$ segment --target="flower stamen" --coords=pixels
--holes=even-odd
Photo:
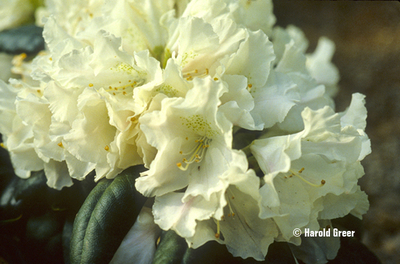
[[[180,154],[185,156],[187,156],[182,159],[182,162],[178,162],[177,165],[181,170],[185,171],[188,169],[189,165],[195,162],[197,163],[201,162],[205,154],[211,140],[206,137],[202,137],[202,138],[194,140],[195,144],[193,148],[188,152],[179,151]]]
[[[126,88],[131,88],[133,89],[138,86],[142,84],[142,82],[139,82],[139,83],[135,81],[129,80],[127,84],[118,86],[108,86],[108,89],[106,89],[107,92],[111,92],[114,95],[120,94],[127,95],[127,94],[132,92],[133,91]],[[91,82],[88,86],[93,87],[93,85]],[[122,82],[120,81],[119,83],[121,84]]]
[[[205,76],[209,75],[209,69],[207,68],[206,67],[205,71],[200,73],[198,69],[192,70],[194,71],[189,71],[183,74],[183,78],[184,78],[188,81],[193,80],[194,77],[200,77],[198,78],[207,77]]]
[[[323,187],[321,186],[325,185],[326,181],[322,179],[320,184],[316,184],[312,183],[304,178],[300,175],[304,170],[306,168],[302,168],[297,172],[290,169],[291,174],[288,177],[290,178],[294,176],[296,176],[304,182],[311,186],[316,187]]]
[[[234,217],[235,215],[235,214],[229,202],[229,198],[227,201],[227,202],[230,212],[227,216],[230,217],[230,216]]]
[[[218,240],[220,237],[220,224],[218,219],[217,221],[217,234],[216,232],[215,236]]]
[[[228,189],[225,193],[226,201],[227,201],[227,205],[229,209],[229,215],[228,213],[227,217],[232,217],[230,216],[234,217],[235,215],[234,211],[230,203],[230,200],[234,200],[235,198],[231,190]],[[221,219],[224,219],[224,215],[223,218]],[[229,195],[228,193],[229,191]]]

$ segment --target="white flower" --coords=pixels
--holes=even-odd
[[[258,260],[263,260],[268,250],[268,246],[272,243],[278,234],[278,230],[273,220],[269,219],[261,219],[258,217],[259,209],[258,204],[260,199],[259,190],[259,179],[252,170],[247,170],[247,163],[245,155],[240,152],[235,152],[237,162],[221,176],[226,180],[226,184],[225,189],[214,194],[207,200],[199,196],[184,200],[184,193],[169,193],[156,198],[155,204],[153,208],[153,213],[155,217],[155,221],[162,229],[167,230],[172,229],[179,235],[185,238],[190,247],[197,248],[211,240],[227,245],[228,250],[235,256],[239,256],[243,258],[252,257]]]
[[[32,87],[25,83],[11,79],[11,85],[8,86],[3,83],[2,88],[2,94],[7,96],[7,101],[12,102],[15,100],[15,105],[2,104],[1,116],[6,126],[0,127],[0,131],[3,133],[4,145],[8,150],[17,175],[23,178],[30,177],[30,171],[35,171],[44,169],[48,185],[53,188],[60,189],[65,186],[72,186],[72,181],[70,175],[65,163],[58,159],[60,153],[54,152],[49,155],[46,152],[50,144],[50,148],[55,147],[50,142],[49,136],[50,114],[46,100],[41,95],[42,93],[40,87]]]
[[[58,0],[45,0],[45,7],[38,10],[36,15],[37,19],[36,23],[40,25],[44,23],[44,18],[50,15],[54,16],[58,23],[69,35],[74,36],[79,32],[85,29],[93,18],[101,15],[101,10],[104,4],[104,0],[89,0],[85,1],[75,0],[66,1]]]
[[[67,125],[70,129],[64,132],[61,139],[64,148],[79,160],[91,164],[96,164],[96,180],[105,176],[111,178],[127,167],[143,163],[143,158],[148,162],[147,155],[154,155],[143,149],[138,149],[136,141],[140,132],[137,128],[137,119],[146,106],[142,106],[140,112],[135,111],[136,107],[133,96],[135,87],[142,86],[155,85],[162,75],[155,59],[149,57],[148,53],[144,51],[131,56],[119,50],[120,40],[103,32],[99,32],[92,48],[89,46],[69,52],[57,60],[53,59],[53,63],[47,74],[57,82],[53,84],[49,83],[44,92],[50,103],[50,108],[53,114],[54,123],[60,122]]]
[[[284,120],[283,118],[269,113],[263,108],[272,104],[266,103],[266,100],[278,101],[274,97],[279,93],[285,93],[284,88],[277,91],[270,88],[271,84],[266,82],[270,78],[270,69],[271,63],[275,58],[272,45],[267,36],[261,31],[254,32],[250,31],[246,31],[246,37],[235,53],[224,59],[225,69],[221,78],[228,84],[229,90],[221,99],[224,104],[221,108],[225,114],[234,124],[247,129],[256,129],[261,130],[265,127],[270,126],[276,122]],[[283,108],[287,105],[281,102]]]
[[[200,79],[196,77],[193,81],[194,87],[187,93],[185,98],[165,98],[162,102],[161,111],[156,111],[143,115],[139,120],[141,127],[150,145],[154,146],[158,151],[156,156],[149,169],[143,176],[137,179],[136,188],[146,196],[158,196],[187,187],[185,197],[201,195],[208,199],[212,193],[217,192],[222,189],[223,185],[218,177],[226,170],[233,161],[231,155],[232,126],[218,110],[219,98],[226,89],[221,82],[216,82],[208,78]]]
[[[11,160],[15,169],[15,173],[22,178],[26,178],[30,176],[30,171],[39,170],[43,169],[43,163],[34,150],[33,145],[33,136],[32,127],[23,123],[23,122],[16,112],[15,100],[19,90],[0,80],[0,87],[2,96],[0,98],[0,119],[1,117],[0,129],[3,139],[2,145],[9,151]]]
[[[324,222],[350,213],[360,218],[368,208],[368,201],[356,182],[364,174],[360,162],[370,151],[370,141],[364,131],[366,115],[363,95],[354,94],[349,109],[335,115],[332,97],[336,89],[338,74],[331,61],[334,45],[322,38],[315,53],[307,55],[308,42],[301,30],[293,26],[273,29],[272,1],[222,0],[163,0],[71,1],[66,4],[59,0],[46,0],[48,16],[43,20],[46,49],[31,62],[24,62],[24,54],[15,58],[13,72],[23,75],[21,80],[10,79],[10,85],[0,82],[0,130],[17,174],[21,177],[29,177],[31,171],[44,170],[50,187],[60,189],[73,183],[72,178],[82,180],[94,169],[98,181],[101,177],[113,178],[128,167],[143,164],[147,169],[136,181],[137,190],[154,201],[153,208],[154,221],[162,230],[173,230],[187,241],[189,247],[196,248],[211,240],[224,244],[234,256],[263,260],[272,241],[287,241],[299,246],[301,239],[293,236],[293,228],[317,230]],[[146,211],[133,228],[140,238],[146,228],[157,231]],[[139,261],[151,261],[147,254],[154,252],[154,244],[148,250],[130,255]],[[113,261],[124,262],[125,242]],[[333,244],[333,249],[326,252],[330,256],[336,254],[337,244]],[[150,232],[148,239],[153,241],[158,232]],[[264,176],[260,179],[249,166]]]
[[[235,256],[239,256],[243,258],[253,257],[257,260],[264,260],[266,254],[270,245],[278,234],[278,230],[276,225],[272,219],[262,219],[258,217],[259,211],[258,204],[260,200],[259,189],[259,179],[252,170],[246,171],[246,167],[237,165],[236,169],[231,171],[228,175],[228,179],[230,184],[223,196],[225,203],[223,216],[214,215],[213,219],[199,222],[197,225],[195,235],[187,239],[188,245],[197,248],[210,240],[214,240],[227,246],[228,250]]]
[[[114,255],[110,263],[112,264],[135,263],[147,264],[151,264],[156,250],[156,244],[155,242],[159,236],[161,232],[160,228],[154,223],[154,218],[149,207],[143,207],[135,223],[126,235]]]
[[[0,3],[0,31],[8,29],[19,26],[24,23],[28,22],[33,16],[34,8],[35,8],[31,1],[27,0],[2,0]]]
[[[200,17],[209,22],[213,19],[217,18],[228,17],[234,20],[237,24],[254,31],[260,30],[269,35],[271,31],[276,19],[272,12],[272,1],[268,0],[264,1],[230,0],[194,0],[189,3],[185,11],[183,12],[182,17],[189,16],[196,17]]]
[[[290,110],[284,120],[276,126],[280,129],[291,133],[300,131],[304,128],[302,123],[301,112],[306,107],[316,110],[324,107],[327,105],[333,108],[334,104],[328,93],[327,93],[324,85],[317,82],[310,73],[306,65],[306,58],[305,51],[308,45],[308,43],[303,34],[297,27],[290,26],[285,30],[278,28],[274,29],[273,38],[274,49],[277,57],[274,63],[276,66],[275,70],[280,73],[284,74],[296,86],[294,91],[297,93],[296,98],[293,97],[295,104]],[[316,63],[315,67],[319,67],[320,61]]]
[[[0,71],[1,69],[0,76],[0,80],[7,82],[8,80],[12,75],[11,71],[12,65],[12,60],[13,56],[2,52],[0,52]]]
[[[335,48],[335,46],[333,42],[327,38],[321,37],[318,42],[317,47],[313,54],[308,54],[306,64],[307,68],[311,75],[317,82],[319,84],[324,84],[326,88],[326,92],[331,96],[335,96],[338,91],[337,84],[339,80],[339,74],[338,70],[331,61]]]
[[[357,124],[366,119],[366,112],[363,103],[363,96],[355,94],[351,106],[345,114],[335,114],[331,108],[327,107],[314,111],[307,107],[302,113],[304,124],[304,130],[296,134],[266,138],[255,141],[251,149],[265,175],[264,180],[265,184],[260,190],[262,197],[260,218],[267,218],[272,217],[280,228],[282,234],[280,239],[298,243],[298,239],[294,238],[292,232],[294,227],[301,228],[308,227],[315,230],[319,229],[318,219],[332,219],[352,213],[358,217],[365,213],[368,207],[366,196],[357,185],[357,180],[364,174],[360,162],[370,150],[368,139],[363,131],[365,126]]]
[[[160,20],[163,14],[173,9],[176,3],[179,8],[184,8],[185,1],[165,0],[152,0],[148,1],[130,0],[119,0],[115,1],[106,1],[102,11],[102,15],[94,19],[85,30],[80,33],[78,37],[86,42],[92,43],[94,35],[100,30],[104,30],[122,39],[122,46],[125,51],[131,54],[136,51],[148,50],[155,58],[160,58],[165,46],[167,39],[167,29],[160,24]]]
[[[255,32],[243,28],[236,23],[232,14],[239,10],[239,6],[233,7],[237,2],[228,5],[220,1],[207,1],[204,5],[209,7],[206,9],[214,12],[207,12],[202,3],[193,0],[188,6],[181,19],[177,19],[167,15],[163,18],[170,31],[170,39],[165,49],[172,54],[172,58],[181,68],[183,77],[190,81],[196,77],[210,76],[217,80],[222,80],[228,86],[228,92],[221,97],[222,105],[220,109],[233,124],[248,129],[263,129],[283,120],[289,110],[294,104],[286,87],[276,89],[272,83],[266,83],[269,76],[271,63],[275,58],[271,43],[265,33],[259,30]],[[274,108],[279,105],[282,110],[272,115],[263,109],[268,100],[276,104],[267,104]],[[288,100],[284,99],[284,95],[288,97]],[[192,36],[186,33],[191,32]]]
[[[239,0],[239,7],[233,13],[236,22],[243,25],[253,31],[262,30],[265,34],[270,35],[271,31],[272,31],[272,27],[275,23],[276,19],[273,13],[273,5],[272,1],[266,0],[268,1],[257,1]]]

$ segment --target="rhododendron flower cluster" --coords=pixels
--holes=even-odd
[[[211,240],[224,244],[234,256],[264,260],[270,244],[276,241],[286,241],[300,246],[302,238],[292,235],[295,228],[317,230],[330,220],[350,213],[360,218],[369,208],[367,197],[356,183],[363,174],[361,161],[370,151],[369,139],[365,133],[366,113],[363,94],[354,94],[349,109],[336,114],[332,97],[337,91],[338,71],[330,61],[334,50],[334,43],[322,37],[315,52],[306,54],[308,43],[301,30],[293,26],[285,28],[275,27],[271,1],[221,0],[147,0],[119,0],[114,1],[49,1],[44,20],[44,36],[47,47],[32,62],[16,65],[24,78],[0,82],[0,130],[3,135],[3,145],[9,152],[17,175],[27,179],[32,171],[44,170],[50,187],[58,189],[74,184],[72,179],[82,180],[94,169],[97,179],[113,178],[128,167],[143,164],[146,169],[136,181],[136,189],[146,197],[155,197],[152,212],[156,224],[163,230],[172,230],[185,239],[190,247],[196,248]]]

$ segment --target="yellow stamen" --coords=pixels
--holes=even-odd
[[[231,217],[235,216],[235,213],[234,213],[232,208],[228,200],[228,205],[230,212],[228,215],[228,217],[233,216]]]
[[[109,146],[107,144],[104,149],[107,151],[109,151]]]
[[[109,86],[107,90],[105,91],[110,92],[112,92],[113,96],[114,94],[115,96],[117,91],[122,91],[122,94],[125,95],[127,94],[126,89],[128,87],[135,88],[135,87],[138,83],[135,81],[129,80],[129,83],[124,85],[112,87],[113,86]],[[123,82],[119,81],[120,84]]]
[[[218,219],[217,221],[217,234],[216,232],[215,236],[218,240],[220,237],[220,224]]]
[[[183,158],[182,163],[181,162],[177,164],[180,169],[184,171],[187,170],[189,165],[195,162],[197,163],[201,162],[206,152],[206,149],[210,146],[207,143],[211,141],[211,140],[205,137],[202,138],[193,140],[195,144],[196,143],[192,149],[188,152],[179,151],[180,154],[185,156],[187,157]],[[188,137],[186,137],[186,140],[188,140]],[[181,164],[184,163],[185,165]]]
[[[22,53],[22,54],[14,56],[13,61],[12,59],[12,64],[14,64],[16,66],[21,66],[23,62],[23,60],[27,57],[26,53]]]
[[[209,75],[209,70],[207,67],[204,72],[200,73],[198,69],[195,69],[191,71],[186,72],[183,74],[183,78],[184,78],[188,81],[193,80],[194,77],[200,77],[198,78],[207,77],[205,76]],[[214,78],[214,80],[218,80],[218,78]]]

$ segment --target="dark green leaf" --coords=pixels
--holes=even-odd
[[[25,259],[24,254],[21,247],[21,242],[17,239],[7,236],[0,234],[0,263],[24,264],[27,263]]]
[[[160,242],[157,249],[153,260],[153,264],[170,264],[181,263],[184,255],[188,247],[186,241],[175,233],[175,232],[171,230],[166,232],[164,230],[161,235]]]
[[[32,263],[59,263],[62,258],[62,232],[64,215],[57,212],[50,211],[43,215],[32,216],[28,219],[26,227],[26,234],[23,238],[24,245],[24,249],[27,259],[31,260]]]
[[[27,198],[34,200],[34,196],[38,194],[39,192],[42,196],[44,190],[45,192],[47,188],[48,188],[46,182],[47,180],[44,171],[39,171],[35,172],[31,172],[31,176],[29,178],[25,179],[19,179],[15,194],[15,198],[18,200],[23,200]]]
[[[71,250],[70,259],[71,263],[108,263],[112,258],[123,239],[134,223],[146,199],[135,190],[135,179],[143,169],[137,166],[126,170],[113,180],[111,184],[107,182],[101,187],[96,186],[89,195],[87,199],[82,206],[75,220],[71,242]]]
[[[43,28],[32,25],[27,25],[16,28],[0,32],[0,52],[3,52],[11,54],[18,54],[22,53],[33,54],[37,53],[42,50],[44,50],[44,40],[42,34]]]
[[[0,194],[1,194],[3,190],[7,185],[11,179],[15,176],[13,167],[12,166],[9,155],[8,151],[4,148],[0,146]],[[3,142],[1,133],[0,136],[0,142]]]
[[[22,211],[21,206],[22,202],[15,199],[15,194],[19,179],[19,178],[15,176],[8,184],[4,190],[3,191],[0,198],[0,221],[1,225],[3,225],[12,221],[14,220],[12,219],[17,219],[22,215]]]
[[[94,180],[89,174],[83,181],[79,181],[75,180],[73,185],[69,187],[65,187],[60,190],[53,189],[51,188],[47,188],[47,202],[49,207],[54,211],[69,211],[69,214],[73,214],[74,217],[79,210],[88,195],[95,185]]]
[[[74,222],[72,236],[71,235],[70,259],[71,263],[80,263],[81,259],[82,249],[86,231],[90,217],[98,201],[103,194],[107,187],[111,184],[112,180],[102,179],[90,193],[83,204],[76,217]]]
[[[297,263],[295,258],[292,253],[292,252],[289,247],[288,243],[284,242],[275,242],[269,246],[268,251],[266,258],[265,263],[272,264],[277,264],[282,263],[293,264]]]
[[[211,241],[196,249],[191,248],[187,249],[184,255],[182,263],[185,264],[201,264],[205,263],[210,264],[221,264],[225,263],[234,264],[241,264],[245,261],[241,258],[233,257],[231,253],[227,249],[225,245],[222,245],[214,241]]]
[[[64,263],[70,263],[70,249],[71,239],[73,228],[73,217],[69,216],[67,216],[63,229],[62,234],[62,241],[63,253]]]
[[[226,246],[213,241],[208,242],[202,246],[196,249],[188,248],[184,239],[180,237],[173,231],[166,232],[164,231],[161,236],[160,242],[157,249],[153,260],[153,264],[165,264],[163,263],[171,264],[175,263],[190,264],[201,264],[205,263],[210,264],[271,264],[281,264],[279,263],[295,264],[296,261],[287,243],[280,242],[276,242],[270,245],[265,261],[257,261],[252,258],[243,259],[239,257],[233,257],[231,253],[227,250]]]

